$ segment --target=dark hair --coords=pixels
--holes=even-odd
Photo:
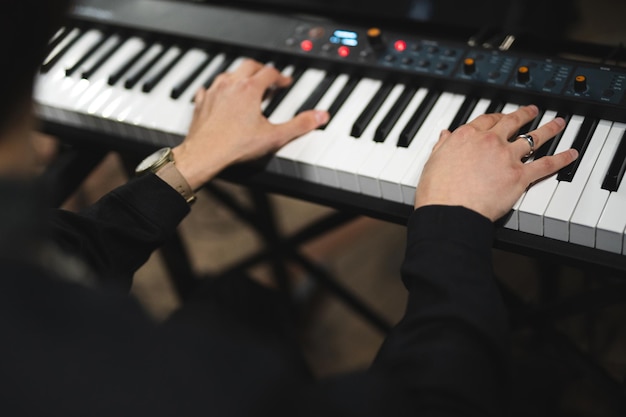
[[[9,127],[11,121],[24,107],[29,101],[32,94],[34,77],[41,63],[45,57],[49,40],[62,23],[70,4],[72,0],[4,0],[0,12],[0,52],[3,58],[0,67],[0,82],[2,94],[0,94],[0,132]]]

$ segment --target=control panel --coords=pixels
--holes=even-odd
[[[383,68],[399,69],[403,71],[499,86],[505,86],[509,88],[576,98],[619,105],[626,105],[626,71],[610,67],[583,65],[571,61],[525,57],[509,51],[489,50],[470,47],[462,43],[444,42],[385,32],[379,28],[339,28],[312,23],[302,23],[297,26],[290,37],[286,39],[285,45],[290,51],[308,55],[368,64]]]

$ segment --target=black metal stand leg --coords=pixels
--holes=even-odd
[[[290,282],[286,264],[287,258],[284,254],[272,206],[266,194],[255,190],[250,190],[256,213],[258,229],[257,229],[267,245],[270,249],[270,261],[275,279],[278,287],[286,293],[290,292]]]
[[[108,152],[103,150],[91,149],[87,150],[68,147],[62,147],[59,154],[53,162],[49,165],[40,178],[44,185],[48,193],[49,204],[54,207],[59,207],[75,192],[84,180],[102,161]]]
[[[392,327],[386,321],[375,313],[362,301],[346,288],[342,286],[335,277],[300,253],[296,248],[307,241],[356,218],[356,215],[340,213],[330,216],[319,221],[290,237],[284,238],[279,236],[274,220],[265,224],[258,221],[269,215],[273,220],[273,214],[267,212],[259,217],[251,213],[240,205],[228,194],[214,184],[209,184],[204,188],[229,208],[235,214],[261,235],[269,244],[265,250],[242,261],[226,273],[244,270],[269,259],[275,262],[283,262],[289,260],[298,264],[311,274],[311,278],[316,280],[324,286],[341,301],[379,330],[386,332]],[[253,201],[260,204],[261,211],[271,210],[271,206],[265,202],[268,197],[261,195],[256,197],[253,196]],[[269,224],[273,230],[265,230]]]
[[[188,256],[188,252],[179,234],[176,233],[162,245],[160,249],[165,265],[173,285],[181,301],[185,301],[197,287],[197,277],[192,268],[192,263]]]
[[[582,314],[589,315],[611,305],[624,303],[626,292],[626,286],[622,284],[596,289],[572,296],[564,298],[557,297],[556,288],[548,284],[548,296],[543,298],[542,302],[536,306],[529,306],[516,294],[498,280],[500,288],[511,315],[513,329],[517,330],[528,327],[532,328],[540,346],[553,348],[562,360],[566,361],[572,368],[584,375],[610,397],[613,404],[622,412],[626,411],[626,390],[622,381],[612,376],[594,360],[593,355],[583,351],[554,325],[555,320]],[[544,273],[553,268],[543,269]],[[547,279],[555,279],[553,275]]]

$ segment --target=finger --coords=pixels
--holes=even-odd
[[[565,126],[565,120],[561,118],[557,118],[528,133],[533,138],[534,146],[532,150],[535,151],[541,147],[546,142],[561,132]],[[528,140],[519,139],[514,141],[511,145],[514,149],[514,155],[520,155],[520,159],[524,156],[528,154],[530,150]]]
[[[570,149],[557,154],[541,158],[525,165],[524,168],[527,175],[527,181],[529,185],[552,174],[563,168],[573,162],[579,155],[575,149]]]
[[[206,90],[202,87],[197,90],[197,91],[194,97],[194,104],[195,102],[194,111],[194,117],[198,117],[202,110],[204,101],[206,96]]]
[[[440,132],[440,135],[437,142],[434,146],[432,152],[435,152],[445,141],[451,134],[451,132],[449,130],[445,129]]]
[[[493,128],[494,132],[495,132],[508,140],[510,138],[523,126],[534,119],[538,116],[538,108],[533,105],[520,107],[517,111],[504,115]]]
[[[275,125],[277,130],[276,135],[279,139],[279,147],[281,147],[292,139],[302,135],[329,122],[329,112],[318,110],[310,110],[301,113],[285,123]]]
[[[250,59],[244,59],[240,65],[233,71],[232,70],[232,75],[239,77],[246,78],[252,76],[262,68],[265,66],[257,61]]]
[[[197,107],[201,106],[202,103],[205,97],[206,91],[203,87],[200,87],[196,92],[194,97],[194,101]]]
[[[485,131],[491,129],[504,115],[497,113],[491,113],[489,114],[484,114],[477,117],[468,123],[467,124],[474,127],[479,131]]]
[[[255,74],[254,73],[254,78],[259,81],[262,86],[264,90],[272,86],[281,87],[285,87],[289,85],[292,81],[291,77],[284,76],[275,68],[271,66],[266,65]]]

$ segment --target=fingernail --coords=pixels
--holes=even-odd
[[[319,110],[315,112],[315,118],[318,125],[322,125],[327,123],[329,119],[329,114],[325,111],[319,111]]]
[[[528,108],[532,110],[537,113],[538,113],[539,110],[537,106],[535,105],[529,105]]]
[[[566,123],[564,119],[560,117],[558,117],[554,119],[555,122],[558,126],[563,127],[567,124]]]

